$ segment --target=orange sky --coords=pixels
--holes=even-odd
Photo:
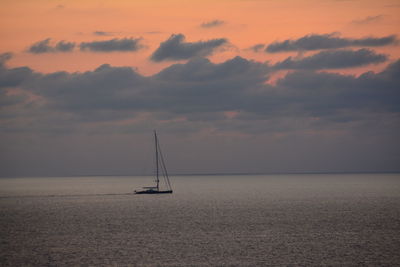
[[[8,64],[12,66],[21,66],[25,65],[42,72],[50,72],[59,70],[74,71],[90,70],[104,63],[136,67],[142,74],[150,75],[175,62],[153,63],[148,58],[162,41],[166,40],[172,33],[181,33],[185,35],[188,42],[216,38],[227,38],[231,45],[209,57],[213,62],[220,62],[237,55],[262,62],[268,60],[274,62],[294,53],[281,53],[275,54],[255,53],[245,49],[259,43],[268,44],[274,41],[296,38],[312,33],[325,33],[340,32],[341,36],[352,38],[370,36],[380,37],[399,33],[400,25],[400,2],[396,0],[384,0],[380,1],[368,0],[341,1],[337,0],[287,0],[197,1],[160,0],[132,1],[86,1],[23,0],[17,1],[3,0],[0,10],[0,52],[14,52],[14,57]],[[136,52],[93,53],[76,51],[72,53],[53,53],[36,55],[27,53],[25,49],[35,42],[51,37],[54,42],[64,40],[77,42],[109,39],[124,37],[143,38],[142,42],[146,48]],[[374,49],[378,52],[390,54],[392,59],[400,58],[400,48],[393,46]],[[200,24],[216,19],[226,22],[221,26],[207,29],[201,28]],[[361,24],[351,23],[355,20],[363,20],[369,16],[380,16],[375,22]],[[111,32],[112,36],[94,36],[93,31]]]

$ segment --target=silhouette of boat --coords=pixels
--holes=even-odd
[[[156,161],[155,165],[156,165],[155,186],[145,187],[144,186],[142,190],[135,190],[134,193],[137,194],[166,194],[173,193],[168,174],[165,164],[164,160],[159,143],[156,131],[154,131],[155,151],[155,161]],[[163,190],[160,189],[160,176],[163,178],[165,189]]]

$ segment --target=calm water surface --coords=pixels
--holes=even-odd
[[[371,174],[327,175],[310,175],[172,176],[174,195],[132,195],[133,190],[151,184],[151,177],[98,177],[0,178],[0,266],[69,266],[73,265],[96,266],[288,266],[400,266],[400,174]]]

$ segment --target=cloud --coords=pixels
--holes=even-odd
[[[63,40],[58,42],[54,45],[51,45],[51,38],[48,38],[41,41],[39,41],[35,43],[28,48],[28,52],[35,54],[49,53],[60,52],[69,52],[73,50],[75,46],[75,43],[71,42],[67,42]]]
[[[6,111],[7,107],[14,106],[27,101],[27,98],[25,94],[16,94],[12,93],[9,89],[15,87],[19,85],[24,81],[29,79],[33,72],[28,68],[24,67],[9,69],[6,66],[6,62],[12,58],[12,53],[8,52],[0,54],[0,110],[2,111],[0,114],[0,119],[10,117],[10,116]],[[19,112],[12,112],[11,117],[15,117]]]
[[[225,24],[225,22],[221,20],[213,20],[211,21],[202,23],[200,26],[203,28],[211,28],[221,26],[224,24]]]
[[[391,64],[383,71],[379,73],[367,72],[357,77],[332,73],[306,71],[302,71],[290,73],[285,77],[277,82],[277,86],[286,92],[285,94],[294,102],[302,103],[303,113],[307,113],[313,116],[324,117],[335,121],[340,114],[341,120],[356,120],[361,116],[372,116],[372,114],[391,112],[400,113],[400,91],[400,75],[400,60]],[[339,112],[344,110],[346,114]]]
[[[310,34],[295,40],[287,40],[280,42],[275,42],[267,46],[265,51],[271,53],[294,51],[306,51],[310,50],[333,49],[360,46],[374,47],[381,46],[392,45],[397,42],[396,36],[392,35],[379,38],[371,37],[361,38],[357,39],[345,38],[339,37],[334,34],[325,34],[321,35],[317,34]]]
[[[79,46],[81,51],[106,52],[111,52],[118,51],[123,52],[136,51],[144,47],[140,44],[141,38],[123,38],[121,39],[115,38],[108,40],[100,41],[84,42],[80,43]],[[62,40],[54,44],[55,45],[51,44],[51,38],[48,38],[41,41],[35,43],[28,48],[28,52],[35,54],[49,53],[62,52],[69,52],[73,51],[76,45],[74,42],[70,42]],[[109,35],[108,33],[102,32],[95,32],[99,35]]]
[[[11,52],[7,52],[0,54],[0,66],[1,66],[7,61],[11,59],[13,55]]]
[[[75,46],[75,43],[71,42],[67,42],[62,40],[63,41],[58,42],[55,47],[56,52],[57,51],[64,52],[68,52],[73,50]]]
[[[171,129],[179,129],[187,127],[198,130],[210,128],[241,132],[286,131],[330,127],[339,124],[355,123],[359,125],[378,116],[382,122],[400,116],[400,61],[395,62],[379,73],[367,72],[357,77],[349,75],[303,70],[288,73],[273,86],[267,83],[272,66],[238,57],[219,63],[214,63],[204,58],[195,58],[184,64],[174,64],[151,76],[144,76],[129,67],[115,67],[108,65],[103,65],[92,71],[71,73],[65,72],[57,72],[47,74],[36,72],[27,67],[15,68],[0,67],[0,84],[3,91],[14,87],[25,93],[18,99],[6,93],[1,93],[4,114],[11,118],[8,124],[1,125],[4,131],[32,131],[25,122],[28,117],[37,132],[51,130],[63,132],[63,127],[67,130],[81,131],[85,129],[91,129],[93,123],[99,122],[108,124],[94,130],[106,131],[122,131],[144,127],[143,114],[147,114],[145,120],[155,124],[169,124]],[[22,96],[27,94],[32,95],[29,101]],[[123,121],[133,121],[127,124]]]
[[[19,67],[10,69],[6,67],[6,62],[12,58],[12,53],[8,52],[6,53],[0,54],[0,89],[3,88],[15,87],[21,85],[22,83],[30,81],[33,75],[33,71],[30,68],[26,67]]]
[[[383,54],[377,54],[372,50],[363,48],[358,50],[336,50],[322,51],[318,53],[311,56],[300,59],[294,59],[291,57],[286,58],[285,60],[277,63],[274,66],[275,69],[331,69],[346,68],[362,66],[370,64],[376,64],[384,62],[388,60],[387,56]]]
[[[175,64],[152,76],[146,77],[139,74],[129,67],[113,67],[109,65],[103,65],[93,71],[82,73],[74,73],[60,72],[37,76],[36,80],[30,80],[29,84],[21,83],[22,87],[28,86],[30,91],[48,100],[48,104],[54,108],[80,114],[89,111],[100,110],[162,112],[167,111],[173,113],[222,111],[226,109],[235,108],[235,104],[239,104],[245,92],[262,85],[267,78],[268,67],[263,64],[237,57],[219,64],[215,64],[206,59],[194,59],[185,64]]]
[[[384,15],[377,15],[375,16],[369,16],[365,18],[357,20],[354,20],[350,23],[358,25],[362,25],[374,23],[382,21],[384,17]]]
[[[254,52],[259,52],[263,50],[264,50],[265,46],[264,44],[257,44],[255,45],[250,47],[248,50],[250,50]]]
[[[108,40],[100,41],[84,42],[80,43],[80,50],[84,51],[103,52],[112,52],[116,51],[123,52],[127,52],[136,51],[144,47],[140,44],[141,38],[122,38],[120,39],[116,38]]]
[[[161,90],[155,95],[159,95],[163,101],[167,101],[169,108],[165,105],[163,108],[179,114],[185,113],[222,112],[228,110],[237,109],[247,104],[248,95],[258,88],[263,87],[263,83],[268,79],[269,68],[267,65],[239,57],[236,57],[219,64],[212,63],[207,59],[194,59],[184,64],[175,64],[165,69],[151,78],[156,84],[156,91]]]
[[[114,34],[112,32],[98,31],[94,31],[93,34],[99,36],[110,36]]]
[[[225,38],[214,39],[206,41],[190,42],[184,42],[185,38],[184,34],[173,34],[166,41],[162,42],[158,48],[151,56],[151,60],[157,62],[169,60],[169,61],[176,60],[190,59],[191,58],[201,56],[207,56],[213,53],[215,49],[224,45],[228,42]]]
[[[41,41],[39,41],[30,46],[28,50],[31,54],[32,53],[36,54],[43,53],[53,52],[53,47],[52,47],[49,45],[51,38],[48,38]]]

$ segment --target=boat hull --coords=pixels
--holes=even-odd
[[[142,190],[140,191],[134,191],[134,194],[171,194],[174,192],[171,190],[166,190],[162,191],[158,190]]]

